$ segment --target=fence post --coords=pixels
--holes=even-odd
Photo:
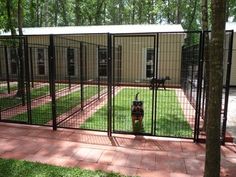
[[[26,91],[27,107],[28,123],[31,124],[32,124],[32,120],[31,103],[30,82],[30,72],[29,67],[30,67],[29,63],[28,48],[28,39],[26,36],[24,39],[24,47],[25,63],[25,71],[26,87]]]
[[[117,83],[117,73],[115,72],[117,67],[116,64],[117,60],[116,55],[116,46],[115,42],[116,38],[117,37],[113,36],[112,47],[111,45],[112,55],[112,82],[113,82],[112,89],[112,94],[111,98],[112,102],[112,114],[110,122],[111,121],[110,125],[111,125],[112,128],[109,129],[111,129],[111,132],[113,127],[113,131],[115,128],[115,97],[116,87],[115,87]],[[108,74],[109,76],[109,71]]]
[[[31,82],[32,86],[31,84],[32,88],[34,88],[34,79],[33,66],[33,61],[32,60],[33,56],[32,51],[32,47],[30,47],[30,70],[31,78]]]
[[[19,63],[19,73],[18,73],[20,77],[18,80],[18,84],[20,84],[20,92],[22,101],[22,105],[25,106],[25,85],[24,81],[25,83],[24,79],[25,81],[24,74],[24,65],[23,50],[23,45],[24,45],[22,40],[23,40],[22,36],[20,36],[19,39],[18,57]]]
[[[232,61],[232,49],[233,45],[234,31],[232,30],[228,32],[232,33],[231,34],[230,36],[231,36],[229,43],[228,55],[227,68],[226,80],[225,91],[225,95],[224,112],[223,120],[222,131],[222,143],[224,146],[225,142],[225,137],[226,131],[227,119],[228,103],[229,94],[230,84],[231,69]]]
[[[108,53],[108,57],[107,62],[108,62],[107,66],[108,72],[108,78],[107,76],[108,80],[107,80],[108,82],[108,123],[107,128],[108,132],[108,136],[112,136],[112,57],[111,59],[112,55],[112,39],[111,34],[108,33],[107,36],[108,40],[107,38]]]
[[[71,59],[70,56],[71,58],[69,51],[70,53],[70,48],[71,47],[67,48],[67,67],[68,81],[68,85],[70,90],[71,88],[71,70],[70,72],[71,67],[70,60]]]
[[[83,66],[84,68],[83,63],[83,42],[80,42],[80,80],[81,90],[80,88],[81,92],[81,98],[80,96],[81,100],[81,108],[83,111],[84,105],[84,75]]]
[[[100,47],[98,44],[98,99],[100,99],[100,89],[101,91],[100,85],[101,83],[100,80],[101,82],[100,77],[99,70],[100,64],[99,57],[100,59],[99,53]]]
[[[52,102],[52,118],[53,126],[53,130],[57,130],[57,121],[56,103],[55,85],[56,71],[55,52],[54,40],[54,36],[52,35],[50,35],[50,39],[49,54],[49,64],[50,62],[49,69],[50,86],[50,87]]]
[[[192,59],[191,62],[191,76],[190,91],[190,102],[192,102],[193,98],[193,94],[192,96],[193,90],[193,86],[194,82],[193,84],[194,80],[193,82],[194,76],[193,78],[194,74],[194,61],[195,57],[194,59],[195,55],[194,57],[195,49],[195,45],[192,49],[191,58]]]
[[[195,118],[194,135],[194,142],[198,142],[199,140],[199,132],[200,120],[201,102],[202,84],[203,65],[204,46],[203,33],[204,32],[199,32],[200,34],[199,49],[198,72],[197,90],[196,107],[195,114]]]
[[[152,135],[156,135],[156,129],[157,119],[156,121],[157,113],[157,98],[158,100],[157,95],[157,86],[155,82],[154,85],[152,92],[152,122],[151,131]],[[154,56],[153,67],[154,65],[153,72],[153,76],[154,80],[156,78],[157,80],[158,76],[158,49],[159,37],[159,33],[157,33],[154,37]]]
[[[9,68],[8,59],[8,55],[7,46],[4,46],[5,55],[5,59],[6,71],[7,82],[7,86],[8,94],[10,94],[10,90],[9,75]]]

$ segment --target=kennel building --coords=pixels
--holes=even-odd
[[[1,110],[1,121],[51,126],[55,129],[60,128],[71,128],[102,131],[107,131],[109,135],[113,133],[125,133],[172,137],[191,138],[197,141],[201,115],[201,106],[203,101],[202,86],[203,63],[202,59],[202,31],[185,32],[180,25],[112,25],[110,26],[60,27],[27,28],[23,29],[24,36],[11,38],[8,33],[2,34],[0,40],[0,50]],[[130,108],[134,97],[139,92],[139,98],[144,104],[144,115],[142,128],[132,128]],[[165,88],[157,82],[164,79]],[[21,89],[21,96],[16,98],[16,93]],[[229,59],[231,55],[226,55],[225,59]],[[23,83],[20,88],[18,83]],[[228,32],[230,37],[232,33]],[[230,53],[231,49],[226,51]]]

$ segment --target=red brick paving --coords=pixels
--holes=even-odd
[[[203,177],[205,153],[205,144],[195,144],[189,140],[182,140],[164,139],[153,137],[146,137],[130,135],[115,135],[111,138],[107,137],[106,133],[75,130],[67,130],[60,129],[57,131],[52,131],[51,128],[45,127],[8,124],[0,123],[0,158],[7,158],[21,159],[29,161],[45,163],[61,166],[72,167],[77,167],[94,170],[99,170],[119,172],[126,175],[130,175],[146,177]],[[221,176],[235,177],[236,171],[236,145],[228,142],[226,146],[222,146],[221,167]]]

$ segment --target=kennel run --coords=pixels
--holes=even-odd
[[[199,141],[199,129],[204,118],[205,102],[204,71],[203,48],[204,44],[203,37],[206,33],[198,31],[190,32],[185,32],[180,25],[118,25],[112,26],[66,27],[32,28],[23,29],[25,36],[12,38],[11,36],[4,35],[0,37],[0,81],[0,117],[2,122],[9,122],[48,126],[52,126],[54,130],[58,128],[71,128],[102,131],[107,131],[109,136],[113,133],[124,133],[150,135],[166,137],[188,138]],[[222,141],[224,141],[225,130],[227,118],[227,102],[229,89],[230,69],[231,65],[233,31],[226,31],[224,69],[224,91],[222,109]],[[139,93],[139,98],[143,103],[144,114],[141,127],[137,123],[132,128],[131,107],[137,93]],[[157,81],[162,78],[168,78],[165,82],[165,90]]]

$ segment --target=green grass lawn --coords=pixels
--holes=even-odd
[[[49,165],[38,163],[23,161],[19,160],[5,159],[1,159],[0,157],[0,176],[3,177],[124,177],[126,176],[116,173],[110,173],[99,171],[94,171],[86,170],[78,168],[68,168]]]
[[[15,96],[11,96],[9,97],[5,97],[0,99],[0,105],[1,109],[3,109],[14,106],[20,104],[21,104],[22,100],[21,98]],[[49,94],[49,85],[47,85],[37,88],[31,90],[31,99],[33,99]],[[57,91],[66,87],[68,85],[64,84],[59,84],[61,85],[57,85],[55,89],[57,90],[55,91]]]
[[[56,103],[57,115],[58,116],[70,110],[74,107],[79,105],[81,102],[80,98],[81,96],[81,90],[79,90],[66,95],[61,97],[57,99]],[[45,124],[51,120],[52,120],[51,103],[52,102],[49,102],[33,109],[32,110],[32,123],[35,124]],[[88,86],[84,88],[84,100],[88,99],[97,94],[97,87],[95,86]],[[27,112],[20,114],[12,118],[12,120],[23,121],[27,121]]]
[[[6,85],[2,86],[0,86],[0,94],[3,94],[8,93],[8,89]],[[15,91],[17,88],[17,84],[10,84],[10,91]]]
[[[131,88],[124,88],[115,96],[114,105],[114,112],[113,116],[114,128],[115,131],[123,131],[132,132],[131,107],[132,102],[136,93],[139,92],[139,100],[144,101],[144,111],[143,126],[140,130],[137,123],[135,127],[135,131],[142,133],[151,133],[152,121],[152,91],[146,88],[141,88],[137,89]],[[189,125],[184,116],[183,112],[176,96],[175,91],[167,90],[158,90],[157,109],[156,134],[160,136],[165,136],[188,137],[192,137],[192,131]],[[102,130],[107,130],[107,105],[105,105],[91,116],[80,128],[88,128],[92,126],[92,125],[96,125],[97,129]]]

